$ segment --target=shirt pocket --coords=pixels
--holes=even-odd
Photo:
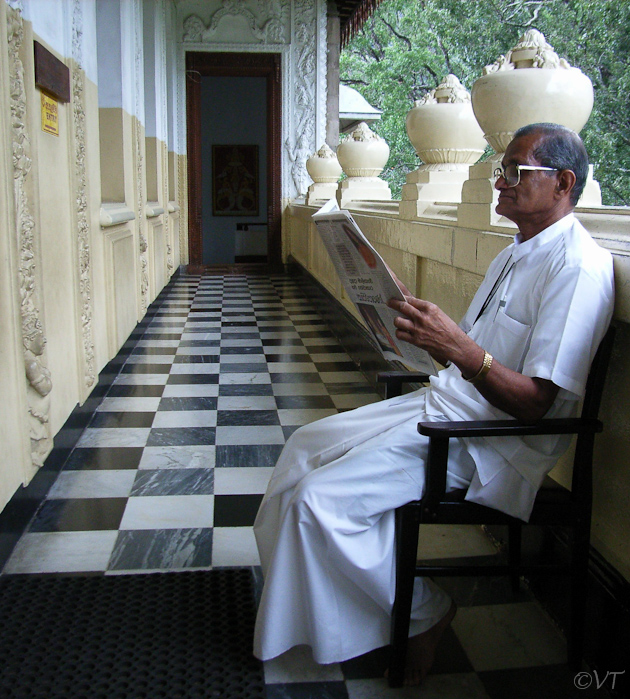
[[[503,365],[515,371],[521,371],[528,346],[531,332],[531,326],[520,322],[507,315],[503,310],[499,309],[495,318],[494,326],[491,343],[491,348],[484,348]]]

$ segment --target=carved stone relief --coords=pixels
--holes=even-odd
[[[46,341],[44,328],[40,316],[40,292],[37,274],[37,261],[38,257],[34,232],[35,222],[30,210],[27,179],[32,166],[30,140],[26,125],[26,94],[24,78],[24,67],[20,57],[20,52],[24,39],[24,28],[21,13],[10,9],[7,13],[7,26],[12,132],[15,217],[19,256],[19,266],[20,308],[30,433],[32,464],[38,467],[42,466],[53,445],[49,422],[49,394],[53,387],[50,372],[47,368],[45,351]]]
[[[294,24],[294,41],[291,48],[293,83],[292,103],[287,114],[289,122],[289,135],[285,142],[285,149],[291,164],[291,172],[295,193],[300,196],[306,193],[310,180],[305,163],[316,148],[316,86],[317,82],[316,57],[316,20],[317,4],[311,0],[296,0],[294,4],[295,9]]]
[[[88,190],[86,156],[86,119],[84,101],[84,80],[82,69],[83,10],[81,0],[74,0],[72,26],[72,49],[74,62],[72,72],[72,96],[75,167],[75,187],[78,260],[79,268],[79,288],[81,303],[81,327],[83,339],[84,377],[85,386],[89,388],[95,384],[96,377],[92,323],[93,312],[92,303],[90,228],[88,213]]]
[[[135,140],[136,160],[135,164],[137,176],[136,186],[138,233],[138,243],[140,270],[140,287],[141,309],[144,314],[148,308],[148,299],[149,281],[147,252],[148,248],[148,241],[144,230],[145,220],[144,165],[143,142],[144,140],[140,116],[142,112],[141,107],[141,98],[144,93],[142,88],[143,82],[142,6],[140,0],[135,0],[134,12],[135,22],[135,77],[136,81],[135,92]]]
[[[198,15],[193,14],[187,17],[183,24],[183,42],[198,43],[222,43],[221,36],[221,22],[238,16],[243,19],[252,37],[256,41],[265,44],[284,44],[290,41],[289,25],[290,9],[290,0],[270,0],[266,2],[262,0],[221,0],[221,7],[211,14],[209,23],[207,27]]]

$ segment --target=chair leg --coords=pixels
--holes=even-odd
[[[588,578],[588,567],[590,536],[590,523],[578,522],[575,527],[573,539],[572,566],[571,615],[569,627],[568,648],[568,665],[575,670],[579,670],[582,664]]]
[[[388,675],[389,687],[402,687],[404,679],[406,655],[417,557],[419,519],[419,508],[412,506],[404,506],[396,510],[396,540],[395,544],[396,570],[395,597],[392,612],[390,657]]]
[[[515,595],[520,591],[520,576],[519,572],[521,560],[521,540],[522,528],[520,523],[513,523],[508,525],[508,553],[509,559],[510,579],[512,590]]]

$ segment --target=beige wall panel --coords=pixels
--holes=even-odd
[[[160,143],[155,137],[148,137],[145,139],[146,165],[146,191],[147,201],[152,202],[161,201],[161,187],[159,187],[160,179],[159,165],[160,161],[159,155]]]
[[[164,226],[160,223],[155,225],[151,222],[152,233],[149,239],[152,244],[152,252],[153,256],[152,260],[153,274],[153,288],[155,289],[154,298],[165,285],[167,281],[166,270],[166,243]]]
[[[115,341],[118,348],[126,341],[136,324],[135,304],[128,302],[135,297],[136,290],[135,285],[134,240],[130,229],[123,229],[116,236],[112,236],[109,242],[111,249],[111,261],[113,278],[115,282],[113,286],[114,301],[113,305],[115,314],[114,320],[115,336]]]
[[[177,212],[169,216],[170,221],[169,226],[170,226],[173,249],[172,253],[174,266],[173,273],[177,272],[178,268],[181,263],[180,246],[180,214]]]
[[[120,108],[100,108],[99,113],[99,140],[101,185],[103,202],[125,202],[125,165],[124,142],[124,111]]]

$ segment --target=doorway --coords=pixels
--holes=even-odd
[[[281,266],[281,201],[280,197],[281,147],[281,107],[280,54],[203,53],[190,51],[186,56],[189,228],[189,265],[206,266],[245,263],[266,263],[274,269]]]

